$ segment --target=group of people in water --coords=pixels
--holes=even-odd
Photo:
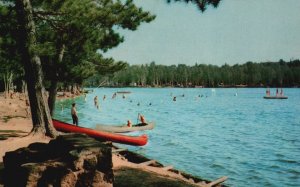
[[[185,97],[185,94],[184,94],[177,96],[173,96],[171,92],[171,96],[174,98],[171,100],[176,101],[177,101],[177,97]],[[204,95],[202,94],[200,94],[195,98],[198,99],[202,97],[204,97]],[[205,97],[207,98],[209,96],[206,95]]]
[[[73,122],[74,125],[78,126],[79,122],[78,116],[76,108],[76,103],[72,103],[71,112],[71,114]],[[146,121],[144,115],[143,115],[139,113],[138,114],[138,120],[142,123],[146,123]],[[95,96],[94,99],[94,104],[97,109],[99,109],[99,105],[98,96]],[[127,124],[125,124],[129,127],[132,127],[132,123],[131,120],[127,120]],[[112,97],[112,99],[115,99],[117,95],[115,92]],[[103,98],[104,101],[106,99],[106,95],[104,95]],[[85,93],[84,99],[86,102],[86,95]],[[123,96],[123,100],[125,98],[124,94]]]
[[[97,109],[99,109],[100,104],[99,106],[98,96],[95,96],[94,99],[94,104]],[[115,99],[117,97],[117,93],[115,93],[112,95],[112,99]],[[103,101],[106,100],[106,95],[103,96]],[[125,99],[125,95],[123,95],[122,98]],[[86,100],[86,95],[85,97],[85,102]]]

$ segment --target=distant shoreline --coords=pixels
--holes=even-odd
[[[86,87],[86,89],[104,88],[300,88],[300,84],[299,86],[246,86],[240,86],[236,85],[238,86],[221,86],[213,87],[195,86],[186,87],[182,86],[110,86],[92,87]]]

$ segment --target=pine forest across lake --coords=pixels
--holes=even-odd
[[[85,100],[83,96],[75,99],[57,101],[54,118],[71,123],[70,107],[72,102],[76,102],[79,115],[79,124],[85,127],[94,128],[97,123],[106,124],[124,124],[130,119],[135,124],[138,113],[142,113],[148,121],[154,121],[156,125],[152,131],[134,132],[128,135],[139,135],[145,133],[149,136],[149,143],[143,147],[138,147],[119,145],[133,151],[159,161],[165,165],[172,165],[176,168],[207,179],[214,179],[219,176],[230,176],[226,184],[233,186],[298,186],[300,182],[300,170],[299,165],[300,149],[300,141],[299,137],[300,131],[300,88],[284,88],[284,94],[289,98],[284,100],[269,100],[263,99],[266,90],[262,88],[163,88],[95,88],[93,92],[88,94]],[[113,93],[122,91],[130,91],[129,95],[117,94],[116,98],[112,99]],[[93,99],[97,94],[100,105],[99,109],[95,108]],[[271,95],[275,95],[276,89],[271,88]],[[177,101],[172,101],[175,96]],[[105,94],[106,100],[102,99]]]
[[[196,64],[192,66],[184,64],[172,65],[162,65],[152,62],[149,64],[135,65],[131,65],[124,69],[115,73],[114,76],[106,75],[96,75],[86,80],[84,84],[90,87],[109,86],[115,86],[120,87],[129,86],[152,87],[234,87],[268,87],[266,86],[275,87],[299,87],[300,83],[300,60],[293,60],[286,62],[281,59],[277,62],[262,62],[258,63],[252,62],[248,62],[241,64],[229,65],[225,63],[224,65],[220,66],[209,64]]]

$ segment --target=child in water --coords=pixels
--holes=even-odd
[[[132,127],[132,124],[130,120],[127,120],[127,127]]]

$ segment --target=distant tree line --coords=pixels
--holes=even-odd
[[[154,62],[144,65],[134,65],[128,66],[123,70],[117,72],[109,76],[96,76],[92,77],[85,82],[85,86],[147,86],[158,87],[162,86],[181,87],[195,87],[199,86],[208,87],[260,87],[264,86],[279,87],[294,87],[300,85],[300,60],[292,60],[288,62],[281,60],[277,62],[260,62],[262,63],[249,62],[242,64],[229,65],[227,64],[221,66],[201,64],[197,64],[190,66],[183,64],[165,66],[167,65],[158,65]]]

